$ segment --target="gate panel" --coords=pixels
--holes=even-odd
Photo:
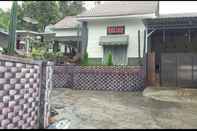
[[[197,54],[195,53],[165,53],[161,55],[161,82],[162,86],[170,86],[187,87],[195,87],[197,84]]]
[[[197,85],[197,54],[193,54],[193,86]]]
[[[176,86],[176,81],[177,75],[176,71],[177,69],[176,64],[177,60],[176,55],[170,54],[162,54],[161,57],[161,82],[162,86]]]
[[[193,82],[192,77],[192,54],[186,53],[188,54],[178,53],[177,56],[177,86],[181,87],[185,87],[192,86],[192,80]]]

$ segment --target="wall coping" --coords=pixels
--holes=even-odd
[[[40,65],[42,62],[43,61],[39,61],[28,58],[24,58],[15,56],[12,56],[0,54],[0,60],[13,62],[17,62],[21,63],[28,64]]]

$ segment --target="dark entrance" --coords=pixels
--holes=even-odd
[[[125,45],[118,45],[114,46],[103,46],[104,50],[104,63],[107,63],[109,53],[113,54],[112,55],[112,60],[114,65],[126,65],[127,63],[127,46]]]
[[[166,29],[164,30],[158,30],[153,33],[151,37],[150,42],[149,52],[154,52],[155,54],[155,73],[156,73],[160,80],[160,85],[165,87],[168,86],[189,87],[195,87],[197,84],[197,70],[196,72],[197,64],[197,29]]]

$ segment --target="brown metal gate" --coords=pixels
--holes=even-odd
[[[187,87],[192,87],[197,86],[197,54],[195,53],[162,53],[161,56],[161,85],[164,86],[170,86]]]

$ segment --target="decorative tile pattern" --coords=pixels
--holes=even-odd
[[[32,128],[37,128],[38,119],[39,103],[39,91],[40,85],[39,87],[40,77],[40,67],[37,65],[25,64],[21,63],[4,61],[0,61],[0,128],[4,129],[13,128],[23,129]]]
[[[114,66],[110,67],[104,66],[90,66],[86,67],[74,66],[55,66],[54,68],[53,81],[54,87],[62,87],[62,88],[66,87],[75,89],[90,90],[100,90],[121,91],[142,91],[144,88],[144,74],[143,67],[139,67],[119,66]]]

